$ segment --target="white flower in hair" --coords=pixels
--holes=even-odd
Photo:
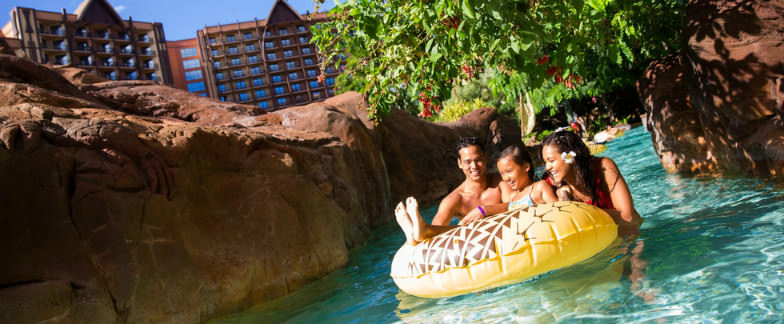
[[[570,164],[574,163],[574,160],[577,155],[574,151],[569,151],[571,152],[562,152],[561,158],[566,162],[564,163]]]

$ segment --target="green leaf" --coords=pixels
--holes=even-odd
[[[462,11],[465,16],[471,19],[475,19],[475,15],[474,10],[471,3],[470,4],[470,0],[463,0],[462,3]]]

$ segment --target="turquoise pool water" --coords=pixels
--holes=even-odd
[[[615,159],[632,190],[636,208],[645,219],[640,236],[629,245],[615,246],[584,262],[522,283],[478,293],[443,299],[422,299],[400,292],[389,276],[390,261],[405,239],[396,224],[376,229],[367,244],[353,251],[347,266],[291,295],[262,305],[241,314],[218,320],[222,322],[285,323],[506,323],[510,321],[532,323],[566,322],[571,323],[643,322],[668,323],[784,323],[784,189],[779,185],[759,179],[687,178],[668,174],[661,168],[651,144],[649,133],[639,126],[611,143],[602,155]],[[431,208],[422,213],[432,217],[435,211]]]

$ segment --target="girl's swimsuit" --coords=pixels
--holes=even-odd
[[[533,200],[531,199],[530,194],[528,195],[527,195],[523,198],[519,200],[513,201],[510,202],[508,206],[508,210],[510,210],[518,208],[525,206],[533,206],[534,204]]]

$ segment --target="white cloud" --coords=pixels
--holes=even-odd
[[[122,5],[119,5],[114,7],[115,11],[119,13],[126,9],[126,6]]]

